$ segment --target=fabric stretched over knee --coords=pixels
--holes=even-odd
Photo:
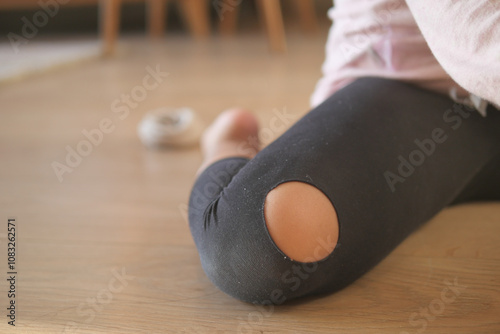
[[[500,151],[500,112],[493,109],[485,119],[472,110],[453,102],[444,96],[403,83],[384,79],[367,78],[356,81],[338,92],[306,115],[253,159],[229,158],[209,166],[197,179],[190,199],[189,212],[190,227],[199,252],[202,265],[209,278],[223,291],[244,301],[277,304],[306,295],[336,291],[353,282],[380,261],[414,230],[459,196],[474,178]],[[317,187],[331,200],[337,212],[340,230],[338,244],[333,253],[322,261],[306,264],[290,260],[274,244],[266,228],[263,211],[265,197],[275,186],[288,181],[301,181]]]

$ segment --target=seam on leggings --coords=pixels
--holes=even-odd
[[[299,179],[287,179],[279,181],[268,190],[265,195],[262,202],[261,209],[261,214],[264,225],[265,232],[270,241],[274,247],[283,257],[291,262],[301,264],[307,264],[316,263],[316,264],[327,261],[335,253],[335,249],[341,244],[338,242],[341,238],[341,224],[339,214],[333,201],[326,193],[325,191],[313,183]],[[267,227],[264,210],[265,210],[265,202],[268,194],[280,185],[289,182],[299,182],[307,184],[312,186],[321,191],[328,199],[332,205],[336,213],[337,217],[337,221],[339,228],[337,243],[335,247],[329,255],[322,259],[318,261],[310,262],[305,262],[299,261],[292,259],[283,252],[276,244],[272,238]]]
[[[221,197],[224,193],[225,188],[229,185],[234,178],[239,172],[246,164],[244,164],[232,175],[230,175],[230,178],[226,185],[222,186],[221,190],[217,196],[208,204],[203,213],[203,226],[204,230],[208,229],[212,220],[212,216],[216,225],[218,219],[217,212],[218,204]],[[242,160],[247,162],[251,160],[244,157],[228,157],[216,161],[205,168],[205,169],[200,175],[204,173],[209,170],[213,166],[219,163],[223,163],[227,160]]]
[[[213,217],[216,226],[217,224],[217,219],[218,219],[217,215],[217,211],[218,203],[220,199],[222,192],[221,190],[221,194],[220,194],[213,200],[212,200],[206,208],[203,214],[204,224],[204,230],[208,229],[210,225],[211,219]]]

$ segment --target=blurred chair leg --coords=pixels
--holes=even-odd
[[[99,4],[100,6],[99,13],[100,11],[100,31],[103,41],[103,54],[106,56],[113,54],[119,30],[120,22],[120,18],[121,0],[100,0]]]
[[[223,16],[219,18],[220,20],[218,26],[219,33],[222,35],[228,36],[233,35],[236,30],[239,10],[240,5],[236,5],[231,7],[223,13]]]
[[[208,4],[206,0],[179,0],[183,13],[187,21],[187,23],[192,34],[197,38],[202,39],[208,37],[210,33],[209,15],[209,11]]]
[[[279,0],[257,0],[259,10],[264,19],[266,23],[267,30],[270,44],[272,50],[278,52],[286,52],[287,47],[282,14],[280,5]]]
[[[310,33],[316,33],[318,30],[318,25],[315,10],[314,0],[294,0],[297,13],[298,13],[301,26],[304,31]]]
[[[147,18],[149,26],[149,33],[152,38],[158,38],[163,36],[164,34],[166,22],[166,0],[148,0],[148,9]]]

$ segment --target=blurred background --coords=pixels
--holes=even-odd
[[[102,55],[116,55],[120,50],[120,46],[127,45],[126,40],[131,37],[167,40],[170,37],[181,36],[195,40],[207,40],[211,38],[228,37],[238,38],[247,35],[260,36],[269,46],[270,52],[286,54],[287,48],[287,34],[301,33],[313,37],[318,37],[327,30],[331,23],[326,16],[326,10],[333,5],[330,0],[273,0],[269,1],[255,0],[109,0],[4,0],[0,2],[0,82],[14,79],[63,65]]]

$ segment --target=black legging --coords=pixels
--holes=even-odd
[[[212,164],[198,177],[192,192],[189,205],[190,226],[205,272],[215,285],[230,295],[247,302],[278,304],[302,296],[339,290],[357,279],[385,257],[416,228],[450,204],[474,200],[500,199],[500,111],[490,107],[486,118],[470,108],[455,103],[445,96],[404,83],[378,78],[362,78],[345,87],[306,115],[285,133],[250,160],[242,158],[228,158]],[[301,181],[317,187],[330,199],[337,212],[340,230],[337,247],[329,256],[319,262],[303,263],[291,260],[274,244],[267,230],[263,210],[266,194],[279,184],[288,181]]]

